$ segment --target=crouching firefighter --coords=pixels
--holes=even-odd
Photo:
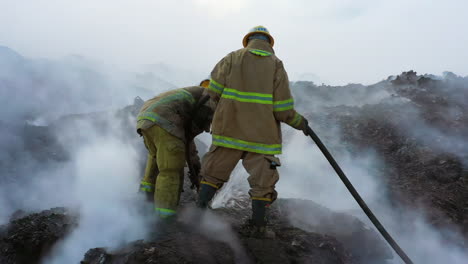
[[[277,168],[280,164],[279,159],[273,155],[281,153],[282,145],[280,121],[307,134],[308,123],[306,119],[294,110],[294,102],[290,91],[288,77],[281,61],[274,53],[273,47],[274,41],[266,28],[259,26],[252,29],[243,39],[243,48],[228,54],[213,69],[208,90],[210,97],[210,104],[216,105],[212,126],[212,145],[209,152],[203,158],[201,171],[202,179],[198,202],[199,207],[206,208],[215,194],[229,178],[237,163],[241,160],[244,167],[249,174],[248,180],[250,187],[249,194],[252,201],[252,216],[247,226],[253,236],[270,238],[274,237],[274,233],[267,229],[267,210],[277,197],[275,185],[279,179]]]
[[[208,79],[201,82],[199,86],[188,87],[172,90],[161,94],[145,102],[137,117],[137,131],[143,138],[148,154],[144,177],[140,185],[140,191],[146,193],[148,199],[154,199],[154,209],[159,218],[171,219],[176,213],[183,185],[184,169],[186,158],[189,165],[192,187],[199,187],[199,173],[201,165],[193,138],[204,131],[208,131],[212,120],[213,110],[204,104],[210,99],[205,90],[209,83]]]

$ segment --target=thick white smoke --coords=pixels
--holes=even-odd
[[[70,177],[68,194],[72,202],[72,208],[76,208],[79,215],[79,226],[57,246],[52,255],[45,263],[76,263],[83,259],[84,253],[91,248],[98,247],[115,247],[134,240],[145,238],[151,230],[144,213],[140,210],[145,202],[136,193],[139,183],[138,153],[130,144],[123,144],[119,138],[110,136],[96,136],[92,142],[75,153],[72,164],[72,170],[75,174],[73,178]]]
[[[125,112],[117,116],[116,109],[126,106],[137,96],[150,97],[171,86],[157,78],[142,79],[139,75],[118,76],[105,73],[93,64],[81,58],[71,58],[60,61],[40,61],[27,59],[7,48],[0,47],[0,86],[2,110],[0,116],[0,130],[2,134],[0,141],[0,224],[7,223],[11,214],[20,209],[26,212],[38,211],[64,205],[79,216],[79,226],[60,242],[44,263],[78,263],[88,249],[95,247],[113,247],[132,240],[145,238],[150,227],[152,208],[145,208],[145,202],[137,194],[141,169],[141,161],[145,156],[143,143],[134,129],[136,120]]]

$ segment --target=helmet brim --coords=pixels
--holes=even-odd
[[[208,88],[210,81],[210,79],[204,79],[204,80],[200,82],[199,86],[203,87],[204,88]]]
[[[250,32],[244,36],[243,40],[242,42],[244,47],[246,47],[248,43],[249,37],[255,34],[262,34],[268,37],[269,38],[271,47],[275,46],[274,45],[274,41],[273,37],[269,34],[263,33],[265,32],[253,31],[255,32]]]

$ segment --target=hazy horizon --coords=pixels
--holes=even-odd
[[[435,1],[428,2],[420,0],[410,1],[331,0],[325,1],[263,1],[182,0],[176,1],[146,0],[128,1],[120,0],[84,1],[24,0],[10,1],[0,0],[0,44],[9,47],[27,57],[38,58],[59,59],[71,55],[79,55],[112,68],[127,71],[139,71],[148,65],[161,63],[177,68],[195,71],[199,75],[208,75],[214,65],[230,51],[241,48],[241,39],[251,27],[261,24],[267,27],[276,40],[275,51],[282,60],[292,80],[314,76],[324,83],[335,85],[354,83],[371,84],[403,71],[414,70],[420,73],[440,74],[444,71],[451,71],[463,76],[468,75],[468,70],[464,62],[468,57],[468,36],[461,34],[468,24],[464,14],[468,7],[468,2],[459,0]]]

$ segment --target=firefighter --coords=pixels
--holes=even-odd
[[[208,92],[210,96],[210,103],[215,110],[212,125],[212,144],[209,151],[203,158],[201,172],[202,180],[197,205],[202,208],[206,208],[215,194],[229,178],[232,171],[240,159],[249,176],[248,180],[250,187],[249,194],[252,201],[252,216],[249,222],[253,235],[263,237],[273,237],[274,233],[266,228],[267,220],[267,210],[277,197],[275,185],[279,179],[277,168],[281,164],[276,155],[282,152],[280,121],[294,128],[302,131],[308,136],[308,123],[306,119],[294,110],[294,101],[290,91],[288,77],[282,62],[275,54],[273,49],[274,39],[266,28],[262,26],[256,26],[243,39],[243,48],[230,53],[217,63],[212,72]]]
[[[154,197],[155,211],[159,217],[168,219],[175,215],[179,201],[183,183],[183,172],[186,160],[187,143],[190,154],[188,163],[193,164],[193,168],[191,180],[194,185],[198,184],[197,176],[200,170],[200,162],[193,139],[197,135],[205,131],[209,132],[213,111],[204,104],[204,91],[209,83],[208,79],[201,82],[199,86],[188,87],[172,90],[161,94],[145,102],[137,117],[137,133],[143,137],[148,154],[144,177],[140,184],[140,191],[146,193],[148,197]]]

